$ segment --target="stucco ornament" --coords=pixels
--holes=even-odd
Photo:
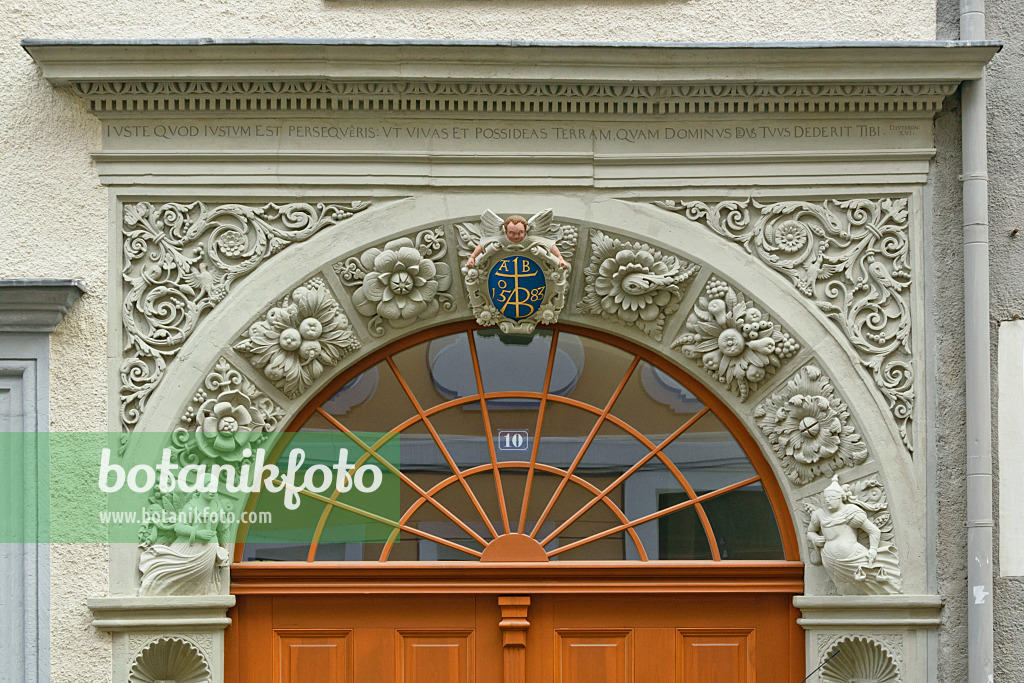
[[[125,359],[121,366],[121,420],[127,430],[138,422],[149,398],[165,374],[167,365],[205,316],[226,297],[232,285],[291,244],[304,241],[321,230],[335,225],[370,206],[365,201],[340,204],[273,203],[260,206],[229,204],[210,207],[201,202],[155,204],[143,202],[123,206],[123,280],[128,284],[121,310],[125,340]]]
[[[232,526],[227,520],[232,506],[219,500],[216,491],[199,491],[190,496],[176,491],[156,494],[161,508],[174,515],[160,515],[155,503],[150,503],[150,522],[139,531],[143,549],[139,562],[142,578],[139,595],[188,595],[215,594],[220,592],[220,570],[230,563],[225,545],[233,541]]]
[[[531,333],[538,324],[554,324],[565,305],[571,261],[575,249],[578,232],[576,226],[553,223],[553,209],[546,209],[527,219],[515,214],[503,219],[490,210],[484,212],[479,223],[456,224],[463,277],[471,308],[480,326],[498,326],[503,333]]]
[[[912,365],[910,291],[911,282],[908,198],[828,200],[820,203],[797,201],[761,203],[754,199],[725,201],[715,204],[685,200],[657,201],[654,205],[677,213],[738,244],[789,281],[837,326],[858,352],[861,363],[869,369],[879,390],[884,396],[906,447],[912,452],[911,418],[914,404],[914,374]]]
[[[145,646],[132,663],[128,679],[129,683],[165,683],[170,680],[179,683],[205,683],[212,680],[212,673],[206,658],[196,645],[183,638],[169,637],[162,637],[152,641]]]
[[[804,484],[822,476],[830,476],[841,468],[853,466],[866,460],[868,454],[866,446],[851,422],[848,407],[836,394],[831,382],[820,369],[813,365],[808,365],[800,370],[782,389],[774,393],[757,407],[754,414],[758,426],[768,439],[786,474],[795,483]]]
[[[867,495],[864,501],[851,486],[839,484],[838,475],[834,475],[831,482],[821,495],[804,501],[805,510],[809,517],[806,535],[811,544],[810,560],[812,564],[823,565],[840,595],[882,595],[899,593],[901,586],[900,568],[895,546],[891,544],[892,532],[882,486],[875,480],[860,482],[859,491]],[[886,533],[872,519],[877,518],[889,526]]]
[[[322,283],[312,283],[297,288],[278,305],[268,310],[263,319],[252,324],[246,336],[232,347],[242,354],[276,386],[291,398],[297,397],[324,373],[325,368],[336,365],[341,358],[360,346],[346,316],[341,312],[337,302]]]
[[[264,424],[262,416],[253,406],[250,398],[240,391],[231,390],[223,393],[202,403],[197,412],[196,445],[209,457],[226,462],[238,462],[243,456],[243,451],[250,441],[262,435]]]
[[[765,313],[727,283],[712,276],[687,319],[684,333],[672,342],[672,348],[678,348],[686,357],[700,361],[702,367],[720,383],[725,385],[743,401],[767,379],[775,375],[777,370],[798,352],[800,345]]]
[[[591,233],[591,259],[584,272],[586,283],[584,296],[577,308],[578,312],[601,316],[627,326],[635,326],[656,340],[662,339],[665,318],[678,310],[685,287],[699,271],[699,267],[670,254],[666,254],[646,244],[622,241],[594,229]]]
[[[443,260],[447,253],[447,246],[442,228],[436,227],[419,232],[414,239],[405,237],[387,242],[382,249],[375,247],[335,265],[335,270],[345,285],[359,285],[352,294],[353,303],[360,314],[369,318],[368,327],[370,334],[376,337],[385,335],[388,326],[402,328],[437,316],[441,310],[450,311],[454,309],[454,299],[449,292],[451,284],[451,267]]]

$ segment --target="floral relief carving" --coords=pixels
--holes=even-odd
[[[829,378],[817,366],[809,365],[803,368],[780,389],[756,407],[754,415],[757,424],[768,440],[788,477],[797,484],[805,484],[819,477],[830,476],[840,469],[858,464],[866,460],[868,453],[862,438],[853,426],[848,407],[837,395]]]
[[[251,324],[247,335],[232,347],[244,356],[289,398],[297,397],[324,373],[325,368],[336,365],[340,359],[360,346],[347,317],[341,311],[339,305],[322,282],[314,281],[297,288],[278,305],[268,310],[263,319]]]
[[[699,271],[699,267],[685,260],[638,242],[628,242],[613,238],[597,230],[591,230],[591,260],[584,272],[586,285],[584,295],[577,307],[577,312],[601,316],[627,326],[635,326],[656,340],[661,340],[666,318],[678,310],[685,287]]]
[[[443,260],[447,253],[447,245],[442,228],[435,227],[421,231],[412,239],[405,237],[387,242],[383,248],[371,248],[360,255],[335,264],[334,268],[342,282],[350,286],[357,286],[352,295],[352,300],[358,312],[369,319],[368,329],[374,337],[384,336],[388,325],[395,328],[406,327],[418,321],[435,317],[440,310],[451,311],[455,305],[454,297],[449,292],[452,280],[451,269]]]
[[[800,344],[743,295],[721,279],[711,277],[685,323],[685,332],[672,342],[672,348],[678,348],[686,357],[700,361],[704,369],[743,401],[767,379],[775,375],[776,371],[799,351]]]
[[[857,199],[818,202],[789,201],[763,204],[753,199],[724,201],[716,204],[682,200],[657,201],[654,205],[680,214],[737,243],[787,279],[840,329],[856,350],[884,396],[906,447],[913,451],[910,429],[914,403],[914,373],[912,363],[910,293],[911,283],[908,198]]]
[[[180,464],[208,462],[239,462],[245,448],[256,446],[278,427],[284,414],[281,408],[265,395],[224,358],[220,358],[193,395],[179,421],[184,425],[176,428],[172,437],[178,449],[177,456]]]
[[[258,207],[235,204],[208,206],[202,202],[153,204],[142,202],[123,206],[123,279],[128,286],[122,306],[126,358],[121,366],[121,420],[127,430],[138,422],[149,398],[164,375],[167,366],[206,314],[224,299],[232,284],[290,245],[305,240],[321,230],[330,228],[369,206],[365,201],[339,204],[273,203]]]

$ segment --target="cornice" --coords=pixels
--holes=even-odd
[[[86,291],[84,283],[80,280],[60,279],[36,279],[0,279],[0,332],[38,332],[51,333],[62,320],[69,309]]]
[[[284,41],[81,42],[27,40],[22,43],[52,85],[71,88],[99,115],[158,113],[258,112],[262,115],[291,111],[402,112],[439,112],[457,116],[622,115],[671,116],[697,114],[935,112],[961,81],[978,78],[1000,44],[959,42],[832,44],[593,44],[348,41],[324,42]]]

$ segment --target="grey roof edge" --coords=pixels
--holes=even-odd
[[[991,40],[979,41],[942,40],[928,41],[817,41],[707,42],[631,42],[597,41],[457,40],[403,39],[369,39],[225,38],[147,39],[65,39],[25,38],[20,42],[23,48],[43,46],[175,46],[190,47],[214,45],[243,46],[267,45],[348,46],[428,46],[451,47],[546,47],[564,48],[587,47],[611,48],[692,49],[735,49],[740,48],[765,49],[879,48],[936,47],[944,48],[987,47],[1003,48],[1002,41]]]
[[[48,278],[10,278],[0,280],[0,332],[51,333],[62,320],[71,307],[87,290],[84,281],[76,279]]]

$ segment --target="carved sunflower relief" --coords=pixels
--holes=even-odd
[[[685,332],[672,342],[671,347],[679,349],[685,357],[699,361],[704,370],[743,401],[767,379],[775,375],[776,371],[799,351],[801,345],[787,333],[756,305],[723,280],[711,277],[685,323]]]
[[[591,233],[591,259],[584,272],[586,285],[583,298],[577,307],[577,312],[601,316],[627,326],[634,326],[658,341],[662,339],[666,317],[678,311],[686,287],[699,271],[699,267],[685,260],[638,242],[625,242],[593,229]]]

